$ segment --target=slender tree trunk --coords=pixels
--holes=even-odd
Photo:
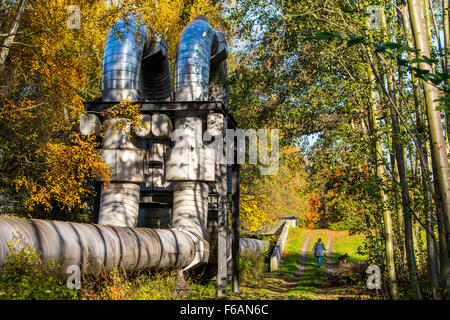
[[[398,294],[397,279],[395,266],[393,236],[392,219],[390,210],[386,207],[387,203],[387,197],[382,187],[380,187],[379,191],[382,202],[381,206],[383,218],[385,247],[385,255],[386,267],[388,274],[388,286],[391,299],[398,299]],[[371,91],[371,100],[369,116],[369,121],[374,141],[374,146],[376,166],[375,168],[376,176],[382,181],[384,181],[384,171],[383,162],[381,158],[383,153],[378,130],[376,109],[375,104],[376,99],[375,95],[375,91],[372,86]],[[374,87],[375,79],[369,67],[369,80]]]
[[[448,287],[449,287],[450,278],[448,270],[450,270],[450,261],[448,253],[448,246],[446,228],[445,222],[445,218],[443,214],[442,203],[439,195],[437,193],[436,206],[439,242],[439,255],[440,267],[441,297],[444,299],[449,297]],[[434,186],[435,190],[439,190],[439,182],[436,175],[436,171],[433,171],[433,176]],[[433,150],[431,147],[430,150],[431,155],[433,154]],[[434,157],[431,157],[434,166]]]
[[[4,66],[4,65],[9,53],[9,50],[13,43],[21,21],[23,15],[25,11],[26,4],[26,0],[21,0],[19,3],[18,8],[15,15],[10,27],[9,31],[9,35],[5,40],[3,43],[3,46],[0,51],[0,71]]]
[[[393,184],[395,207],[395,211],[398,223],[398,242],[401,247],[402,258],[401,261],[402,269],[407,265],[407,256],[406,247],[404,239],[404,223],[401,204],[401,192],[398,186],[400,183],[398,177],[398,171],[396,163],[395,155],[390,151],[391,169],[393,177]],[[390,139],[390,145],[392,145],[392,139]]]
[[[428,187],[426,180],[429,179],[428,173],[431,172],[431,168],[428,155],[429,154],[426,142],[421,132],[419,137],[423,152],[426,156],[424,158],[426,167],[421,169],[421,179],[424,196],[425,208],[426,227],[434,233],[435,228],[433,214],[433,199],[432,192]],[[440,299],[438,265],[438,247],[436,241],[429,232],[426,232],[427,254],[427,260],[428,270],[431,282],[434,299]],[[423,126],[423,120],[421,112],[421,106],[416,104],[416,122],[419,126]]]
[[[413,237],[413,245],[416,259],[417,269],[421,271],[421,261],[422,263],[421,255],[422,251],[421,250],[421,246],[420,229],[417,223],[413,219],[412,223]]]
[[[449,0],[442,0],[442,20],[444,39],[444,72],[448,73],[450,70],[450,23],[449,4]],[[447,146],[448,148],[450,137],[449,139],[450,125],[450,116],[448,111],[446,111],[446,134]],[[446,84],[449,85],[450,81],[446,79]]]
[[[412,223],[410,207],[409,189],[408,188],[406,172],[406,160],[404,152],[404,143],[402,145],[398,115],[391,103],[389,106],[391,117],[392,130],[393,134],[392,145],[396,161],[400,183],[405,234],[405,242],[410,282],[411,287],[417,299],[422,299],[417,273],[417,267],[415,261],[412,230]],[[391,99],[395,102],[394,79],[391,66],[387,65],[387,71],[386,76],[388,93]],[[381,10],[380,15],[381,26],[384,34],[383,39],[385,42],[387,38],[387,24],[385,15],[383,10]]]
[[[429,160],[429,153],[426,142],[422,132],[419,135],[420,144],[422,149],[422,153],[426,155],[424,158],[425,164],[425,168],[422,168],[421,173],[421,180],[423,191],[425,206],[425,212],[426,226],[429,230],[434,232],[435,228],[433,214],[433,199],[432,190],[430,190],[426,182],[429,178],[429,173],[431,172],[431,168]],[[426,232],[427,254],[427,260],[428,270],[431,282],[434,299],[440,299],[438,265],[438,247],[435,238],[428,232]],[[420,103],[420,97],[417,97],[416,102],[416,122],[418,127],[425,127],[423,117],[422,107]],[[419,96],[418,90],[414,90],[414,94]]]
[[[391,113],[393,133],[393,147],[399,176],[402,199],[403,216],[404,220],[405,236],[405,243],[410,280],[411,286],[415,294],[418,299],[422,299],[417,272],[417,267],[415,259],[411,211],[410,204],[409,191],[406,173],[406,159],[404,150],[404,146],[400,143],[401,139],[399,123],[398,117],[393,107],[390,107]],[[393,85],[392,75],[388,74],[388,87],[392,95]]]
[[[439,103],[437,100],[440,96],[437,88],[426,81],[422,81],[424,90],[428,123],[430,132],[433,163],[433,171],[435,171],[439,185],[439,189],[434,192],[439,195],[444,218],[445,228],[445,236],[448,249],[450,244],[450,237],[449,233],[450,227],[450,177],[448,160],[444,134],[441,118],[440,111],[436,109]],[[416,47],[420,52],[420,54],[430,57],[430,41],[425,30],[425,15],[428,14],[425,10],[423,1],[419,0],[408,0],[408,6]],[[425,63],[419,63],[420,68],[430,70],[429,65]],[[441,270],[448,276],[450,270]],[[447,280],[446,286],[449,291],[449,284]]]
[[[397,222],[398,244],[401,248],[401,260],[400,262],[403,271],[407,263],[407,256],[405,243],[404,238],[404,227],[402,210],[401,203],[401,191],[399,187],[400,183],[398,175],[398,170],[394,153],[394,150],[392,149],[393,143],[392,134],[389,130],[387,135],[388,139],[388,145],[392,147],[389,149],[390,163],[391,170],[392,176],[392,188],[394,195],[395,217],[396,215]]]
[[[442,11],[443,13],[442,20],[444,35],[445,65],[445,72],[448,72],[450,69],[450,52],[449,48],[450,44],[450,25],[449,4],[449,0],[443,0],[442,3]]]

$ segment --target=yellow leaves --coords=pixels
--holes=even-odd
[[[29,196],[25,204],[31,211],[37,204],[49,211],[52,207],[52,201],[56,201],[60,206],[69,210],[77,207],[81,207],[83,196],[91,192],[87,184],[89,180],[98,177],[105,180],[105,183],[109,184],[109,167],[102,162],[100,157],[95,148],[94,137],[86,138],[82,138],[77,134],[73,134],[72,144],[68,145],[61,143],[56,143],[48,142],[43,152],[46,156],[48,163],[47,168],[39,179],[35,179],[28,177],[22,177],[16,180],[16,190],[25,189]]]
[[[266,176],[258,176],[252,175],[241,181],[241,196],[240,207],[241,223],[244,231],[253,232],[263,229],[269,226],[277,219],[284,216],[297,216],[302,220],[307,216],[309,195],[305,191],[308,185],[306,174],[302,165],[303,157],[296,147],[285,147],[280,149],[280,167],[277,174]],[[243,173],[247,170],[247,166],[243,166]]]

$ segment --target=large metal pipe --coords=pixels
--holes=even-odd
[[[104,269],[109,270],[118,267],[129,271],[150,268],[186,267],[193,261],[196,255],[195,250],[196,246],[191,236],[183,232],[165,229],[133,228],[54,221],[31,219],[23,219],[8,217],[0,217],[0,266],[7,258],[10,250],[7,243],[20,236],[25,243],[35,246],[36,252],[40,252],[44,265],[53,260],[57,263],[61,262],[65,266],[75,265],[82,266],[83,272],[88,272],[100,271]],[[65,273],[66,269],[64,267],[60,272]]]
[[[264,251],[269,245],[268,241],[258,240],[260,239],[244,238],[240,238],[239,241],[239,252],[249,251],[253,252]]]
[[[101,188],[100,211],[98,223],[103,225],[122,226],[133,227],[137,225],[139,213],[139,207],[140,189],[139,184],[133,183],[113,183],[105,187],[103,184]]]
[[[105,187],[102,183],[100,201],[99,224],[128,227],[133,227],[137,226],[139,211],[140,188],[139,183],[144,180],[143,169],[143,164],[145,151],[138,148],[137,137],[131,133],[129,120],[124,119],[111,119],[104,122],[104,131],[102,148],[100,151],[103,161],[111,168],[112,174],[110,178],[111,183]],[[120,121],[125,121],[125,126],[121,127],[118,123]]]
[[[131,17],[124,21],[118,20],[111,28],[107,36],[104,49],[102,82],[103,94],[102,101],[107,102],[116,102],[124,99],[137,100],[171,100],[171,86],[170,71],[167,50],[167,42],[153,33],[149,33],[147,29],[138,19]],[[139,183],[144,182],[143,167],[144,151],[140,149],[137,137],[131,130],[129,126],[118,130],[117,121],[126,119],[113,119],[106,122],[101,153],[104,161],[113,168],[113,173],[110,186],[102,187],[100,201],[99,224],[134,227],[138,224],[139,200]]]
[[[208,211],[208,184],[206,183],[191,181],[184,182],[178,182],[174,184],[173,207],[172,227],[184,230],[188,230],[199,237],[206,238],[206,227]]]
[[[217,48],[218,40],[214,30],[210,26],[209,20],[204,16],[199,16],[185,26],[181,34],[178,46],[177,57],[175,69],[175,99],[179,101],[185,101],[208,100],[209,88],[209,78],[211,53]]]
[[[19,247],[25,243],[29,244],[35,247],[36,252],[40,252],[44,265],[52,260],[66,266],[73,265],[84,266],[83,271],[88,272],[100,271],[104,268],[108,270],[116,267],[120,267],[130,271],[153,267],[155,268],[186,267],[193,262],[196,254],[194,240],[185,232],[175,230],[161,229],[117,227],[111,226],[32,219],[25,219],[10,217],[0,217],[0,266],[6,260],[10,251],[8,244],[15,239],[22,239],[24,243],[18,242]],[[264,250],[268,244],[263,241],[255,239],[240,239],[240,252],[247,250],[255,251]]]

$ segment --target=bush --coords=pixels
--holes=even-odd
[[[0,271],[0,299],[11,300],[16,299],[21,300],[25,299],[30,300],[78,299],[78,291],[68,289],[64,280],[57,277],[56,272],[59,271],[60,266],[55,266],[54,260],[44,266],[40,257],[29,244],[25,243],[19,234],[19,238],[14,238],[8,245],[10,252],[8,257]]]
[[[246,250],[241,253],[239,261],[240,263],[240,267],[241,279],[246,280],[255,280],[260,279],[263,274],[267,269],[266,257],[268,251],[259,251],[255,252]]]
[[[367,262],[357,262],[353,263],[348,263],[343,265],[338,269],[329,274],[328,273],[324,282],[324,286],[329,287],[339,286],[343,286],[362,285],[366,283],[367,277],[366,271],[369,265]]]
[[[82,280],[81,299],[98,300],[172,300],[180,297],[179,293],[177,271],[153,272],[146,271],[129,273],[123,270],[117,268],[107,272],[102,272],[90,275],[84,275]]]

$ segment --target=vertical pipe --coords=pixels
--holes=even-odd
[[[127,126],[124,131],[115,126],[119,119],[112,119],[106,125],[103,140],[102,159],[112,167],[113,175],[109,187],[102,184],[101,191],[98,223],[107,225],[133,227],[137,226],[140,190],[138,182],[128,178],[131,167],[125,168],[118,158],[127,159],[128,165],[133,165],[127,151],[137,149],[136,142],[131,140],[131,132]],[[141,62],[147,35],[146,29],[134,18],[130,18],[126,22],[118,20],[108,33],[104,49],[102,79],[102,101],[107,102],[120,101],[124,99],[139,100],[140,92],[139,84],[141,69]],[[133,151],[128,153],[131,157]]]
[[[100,213],[98,221],[98,224],[117,226],[133,227],[137,226],[139,210],[139,205],[140,189],[139,184],[133,183],[112,183],[106,187],[102,185],[101,190]]]
[[[206,228],[208,209],[208,187],[207,183],[190,181],[181,181],[179,182],[174,182],[173,207],[172,228],[185,230],[190,232],[201,238],[206,239]]]

